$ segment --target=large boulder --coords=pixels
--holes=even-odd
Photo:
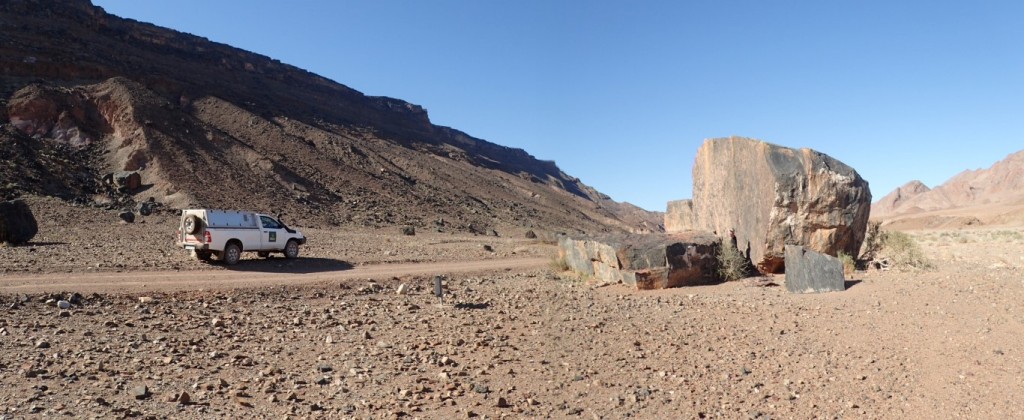
[[[762,272],[778,273],[784,270],[786,244],[801,245],[818,252],[835,255],[839,252],[856,255],[863,241],[870,210],[871,196],[868,184],[853,168],[825,154],[806,148],[797,150],[747,138],[732,137],[705,141],[698,151],[693,169],[693,229],[713,231],[724,237],[733,228],[739,247]]]
[[[800,246],[785,245],[786,270],[785,285],[788,291],[792,293],[816,293],[845,290],[845,280],[842,262],[838,258],[818,253]]]
[[[26,243],[32,239],[38,232],[38,225],[28,205],[23,200],[13,200],[0,202],[0,243],[7,243],[16,245]]]
[[[666,288],[713,283],[718,281],[717,266],[717,255],[721,244],[717,237],[703,232],[689,231],[669,235],[661,234],[628,234],[579,239],[562,237],[559,242],[559,255],[570,269],[586,277],[592,277],[603,283],[625,283],[641,290]]]

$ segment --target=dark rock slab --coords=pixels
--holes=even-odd
[[[845,280],[842,262],[837,258],[816,252],[801,246],[785,245],[786,277],[785,284],[788,291],[792,293],[818,293],[845,290]]]

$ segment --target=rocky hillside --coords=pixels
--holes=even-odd
[[[0,161],[0,195],[10,197],[25,193],[56,196],[81,203],[123,208],[148,199],[176,208],[199,206],[260,209],[284,213],[307,224],[379,226],[405,224],[452,230],[484,230],[501,226],[573,231],[660,230],[661,215],[618,203],[563,172],[552,162],[539,160],[524,151],[484,141],[454,129],[432,125],[424,108],[393,98],[367,96],[351,88],[270,58],[169,29],[112,16],[87,1],[11,0],[0,4],[0,65],[5,76],[0,83]],[[104,176],[126,170],[141,173],[142,185],[126,189]]]
[[[964,224],[1009,223],[1016,221],[1024,222],[1020,209],[1024,207],[1024,150],[1010,155],[988,168],[964,171],[931,190],[919,181],[913,181],[893,191],[872,205],[871,214],[872,218],[889,221],[929,218],[934,219],[939,218],[957,221]]]

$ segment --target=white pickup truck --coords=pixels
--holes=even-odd
[[[182,210],[179,226],[177,245],[193,252],[195,257],[207,261],[214,257],[228,265],[234,265],[239,261],[242,252],[252,251],[265,258],[272,253],[281,252],[286,258],[293,259],[299,255],[299,246],[306,244],[306,239],[302,233],[288,227],[275,218],[268,215],[253,212],[199,209]]]

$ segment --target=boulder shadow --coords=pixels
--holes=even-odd
[[[22,247],[28,247],[35,246],[39,247],[54,246],[59,246],[70,245],[66,242],[37,242],[31,241],[26,243],[17,245],[15,246]]]
[[[846,290],[847,290],[856,285],[860,284],[863,280],[845,280],[844,282],[844,286]]]
[[[352,264],[345,261],[327,258],[300,257],[293,259],[276,258],[256,259],[245,259],[232,266],[224,266],[227,270],[245,272],[258,272],[292,274],[306,274],[348,270],[353,268]]]
[[[459,303],[454,305],[454,308],[459,309],[474,309],[478,310],[490,308],[488,303]]]

